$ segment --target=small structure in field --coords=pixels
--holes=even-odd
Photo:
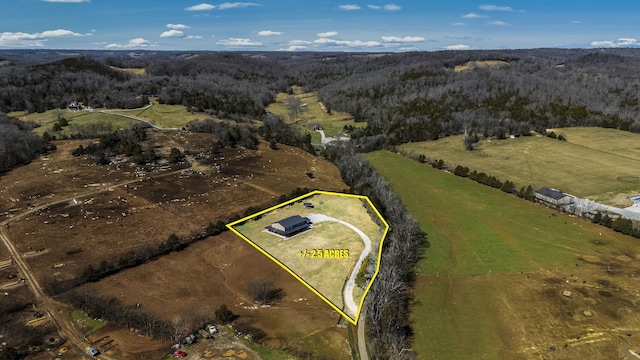
[[[266,227],[266,230],[277,235],[287,238],[291,237],[306,230],[310,229],[311,225],[311,221],[306,217],[302,217],[298,215],[294,215],[273,223]]]
[[[541,188],[535,192],[535,197],[537,201],[541,202],[553,207],[561,207],[567,205],[572,204],[574,201],[573,197],[560,191],[556,189],[548,188]]]

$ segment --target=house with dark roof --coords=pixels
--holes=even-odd
[[[266,230],[275,234],[288,238],[307,230],[311,228],[311,221],[306,217],[302,217],[298,215],[294,215],[273,223],[266,227]]]
[[[553,207],[559,207],[563,206],[568,205],[574,202],[573,197],[560,191],[560,190],[549,188],[542,188],[535,191],[535,197],[537,201],[541,202]]]

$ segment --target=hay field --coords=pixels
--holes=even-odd
[[[366,155],[372,164],[388,181],[428,236],[430,246],[418,266],[412,315],[415,334],[415,348],[420,359],[523,359],[558,358],[567,359],[596,358],[624,359],[624,350],[636,340],[626,334],[640,334],[640,316],[636,309],[640,302],[637,277],[640,272],[640,243],[635,239],[481,185],[386,151],[380,151]]]
[[[57,122],[56,110],[50,110],[43,113],[36,113],[26,114],[19,112],[9,113],[8,115],[19,119],[26,122],[32,121],[37,124],[42,125],[33,130],[36,134],[41,135],[47,131],[59,138],[65,135],[70,135],[71,127],[75,124],[89,124],[103,122],[110,124],[113,129],[128,128],[137,123],[137,121],[118,116],[101,113],[85,111],[78,111],[76,112],[65,109],[62,112],[63,117],[68,120],[69,126],[62,127],[62,130],[57,132],[52,130],[53,125]]]
[[[329,137],[337,133],[343,133],[344,126],[365,127],[366,122],[355,122],[350,114],[336,111],[332,111],[332,115],[329,115],[323,105],[319,101],[315,93],[303,93],[299,87],[294,87],[294,96],[301,100],[302,107],[298,115],[297,120],[293,121],[289,115],[289,110],[285,103],[289,95],[284,93],[278,94],[275,102],[267,106],[266,110],[272,113],[283,117],[286,122],[293,123],[302,131],[308,131],[309,125],[316,124],[322,124],[326,136]],[[312,143],[320,143],[321,137],[319,133],[312,132]]]
[[[174,105],[160,104],[156,98],[150,98],[150,102],[154,105],[146,109],[136,110],[109,110],[110,112],[125,115],[134,116],[148,121],[162,128],[179,128],[184,126],[189,122],[195,120],[202,120],[212,117],[206,113],[188,112],[186,106],[180,105]]]
[[[612,129],[594,128],[564,128],[554,130],[556,134],[562,134],[567,137],[567,142],[540,136],[523,137],[503,140],[485,140],[480,142],[475,151],[469,152],[464,149],[462,136],[453,136],[434,141],[413,143],[402,145],[401,149],[410,153],[423,154],[430,159],[443,159],[451,169],[457,165],[466,166],[473,170],[495,176],[503,181],[507,179],[514,182],[517,188],[531,184],[534,188],[545,187],[552,187],[580,197],[586,197],[611,205],[623,207],[633,204],[627,197],[640,194],[640,135]]]

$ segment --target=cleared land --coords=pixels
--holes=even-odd
[[[402,145],[401,149],[410,153],[423,154],[430,159],[442,159],[451,167],[458,165],[466,166],[473,170],[498,177],[501,181],[508,180],[512,181],[519,187],[531,185],[535,188],[544,187],[552,187],[580,197],[586,197],[612,206],[625,207],[633,204],[627,197],[638,195],[640,191],[640,135],[613,129],[595,128],[565,128],[552,130],[557,134],[563,134],[568,141],[561,141],[541,136],[524,137],[502,140],[485,140],[480,142],[474,151],[465,151],[462,136],[454,136],[435,141],[414,143]]]
[[[368,205],[362,199],[333,195],[322,195],[311,196],[269,212],[234,228],[260,248],[289,269],[323,296],[336,307],[355,319],[357,314],[351,313],[344,307],[343,286],[351,274],[358,259],[364,248],[363,242],[358,234],[344,225],[333,222],[323,222],[313,225],[312,229],[288,239],[278,237],[264,230],[270,224],[293,215],[308,216],[312,214],[322,214],[349,223],[364,232],[372,242],[372,249],[378,250],[383,230],[371,217],[372,212],[367,212]],[[324,250],[348,250],[348,258],[324,258]],[[359,305],[364,289],[359,289],[354,292],[354,301]],[[311,202],[314,206],[313,210],[303,207],[303,202]]]
[[[508,62],[500,60],[480,60],[478,61],[469,61],[461,65],[455,66],[454,71],[459,72],[463,71],[472,70],[476,68],[491,67],[502,67],[510,65]]]
[[[184,126],[189,122],[195,120],[201,120],[211,118],[210,114],[188,111],[186,106],[180,105],[174,105],[160,104],[156,98],[149,98],[150,102],[154,106],[139,110],[109,110],[109,112],[126,115],[134,116],[148,121],[162,128],[180,128]]]
[[[291,95],[284,93],[277,94],[276,102],[269,105],[266,110],[272,113],[283,117],[286,122],[293,124],[302,131],[309,131],[309,126],[316,124],[321,124],[327,137],[342,133],[345,126],[363,127],[367,126],[365,122],[355,122],[350,114],[336,111],[328,114],[326,109],[314,93],[303,93],[299,87],[294,87],[295,93]],[[290,118],[290,111],[286,101],[292,96],[300,100],[300,107],[295,120]],[[322,141],[319,133],[311,132],[312,142],[318,144]]]
[[[103,261],[114,261],[148,247],[157,247],[174,233],[181,237],[202,231],[203,226],[242,213],[249,207],[273,205],[282,194],[288,194],[297,187],[320,188],[339,191],[345,188],[335,167],[329,163],[295,148],[281,146],[279,150],[271,150],[263,143],[258,150],[225,149],[219,154],[211,154],[212,135],[175,132],[166,133],[149,130],[149,145],[156,146],[156,154],[167,154],[171,147],[178,146],[197,160],[197,172],[187,164],[138,166],[121,158],[106,166],[93,165],[89,159],[73,157],[71,151],[87,141],[55,141],[58,150],[2,175],[0,210],[1,219],[10,221],[5,231],[43,282],[50,286],[73,279],[84,272],[90,264],[97,269]],[[187,316],[194,309],[214,310],[224,302],[245,323],[265,331],[269,345],[295,352],[307,349],[317,354],[328,353],[335,359],[348,358],[347,330],[334,327],[340,316],[301,284],[241,239],[229,232],[193,244],[187,249],[87,285],[96,294],[116,296],[127,305],[140,303],[163,319],[173,321],[175,316]],[[248,282],[269,275],[287,294],[277,307],[266,309],[255,308],[246,295]],[[113,351],[114,356],[158,358],[157,353],[167,351],[168,345],[156,342],[154,350],[138,351],[130,340],[123,340]],[[6,290],[10,295],[1,297],[26,304],[33,302],[27,286]],[[109,336],[111,324],[95,333]],[[15,267],[0,270],[8,276]],[[308,171],[314,174],[313,180],[307,176]]]
[[[429,237],[430,246],[418,267],[413,312],[416,350],[420,359],[583,359],[594,358],[627,359],[629,346],[637,346],[640,333],[640,288],[637,280],[640,275],[640,242],[610,230],[517,198],[389,152],[379,151],[367,156],[377,170],[386,178]]]
[[[71,130],[74,124],[79,125],[99,123],[106,123],[110,125],[113,130],[121,128],[129,128],[139,122],[134,120],[124,118],[119,116],[87,111],[72,111],[66,109],[60,110],[63,117],[68,120],[69,126],[64,127],[59,131],[53,131],[52,127],[57,121],[56,110],[52,110],[42,113],[33,113],[29,114],[17,113],[10,113],[9,116],[15,117],[26,122],[31,121],[41,126],[34,129],[34,132],[40,135],[47,131],[59,138],[71,134]]]

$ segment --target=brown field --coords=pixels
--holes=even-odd
[[[146,69],[142,68],[122,68],[114,66],[110,66],[112,69],[128,73],[140,76],[146,76],[147,74]]]
[[[58,150],[0,177],[0,221],[8,221],[6,232],[43,282],[49,286],[78,276],[90,265],[98,267],[103,260],[113,261],[129,252],[141,251],[145,246],[156,247],[174,233],[181,237],[200,231],[210,222],[225,221],[234,214],[242,215],[249,206],[272,206],[278,197],[300,187],[339,191],[346,188],[336,168],[322,159],[284,145],[273,151],[264,143],[258,150],[224,149],[217,156],[209,152],[212,136],[174,132],[165,133],[151,132],[150,141],[157,145],[156,153],[162,156],[175,146],[189,153],[192,164],[161,165],[138,167],[123,159],[106,166],[92,165],[88,159],[72,157],[69,153],[84,141],[56,141]],[[319,348],[319,344],[326,343],[328,347],[323,349],[337,359],[347,357],[346,329],[335,328],[340,316],[291,276],[231,232],[193,244],[187,249],[86,286],[102,294],[116,295],[126,303],[139,303],[168,321],[195,308],[215,309],[223,302],[245,322],[264,330],[272,343],[293,351],[299,348]],[[270,277],[286,294],[281,303],[269,309],[252,309],[246,293],[248,283],[257,277]],[[114,354],[136,354],[138,345],[123,339]],[[25,285],[8,290],[11,299],[21,296],[26,304],[31,300]],[[15,268],[0,269],[0,275],[9,275]],[[3,247],[0,251],[0,261],[9,256]],[[110,328],[99,332],[117,337]],[[165,351],[168,344],[157,344]],[[313,179],[307,176],[308,171],[314,174]]]
[[[477,61],[469,61],[461,65],[455,66],[454,71],[457,72],[472,70],[476,68],[491,67],[499,68],[510,65],[508,62],[500,60],[479,60]]]

